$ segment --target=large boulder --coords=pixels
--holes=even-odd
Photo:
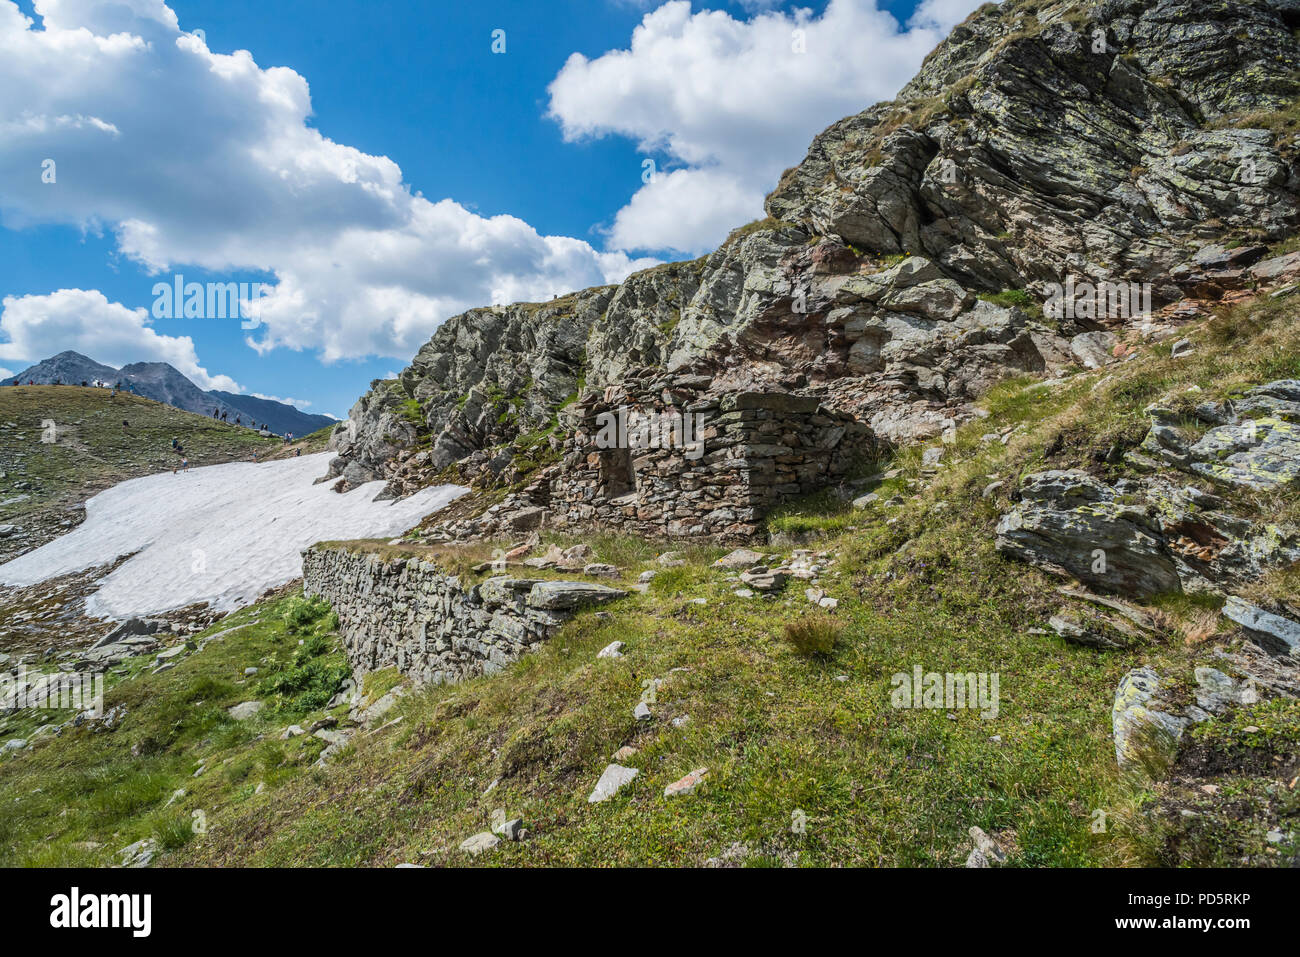
[[[1158,698],[1162,683],[1158,674],[1149,667],[1141,667],[1127,672],[1118,685],[1112,709],[1112,730],[1117,761],[1122,775],[1132,783],[1139,784],[1157,781],[1164,777],[1176,757],[1181,737],[1189,722],[1186,718],[1170,713],[1171,709]]]
[[[1267,489],[1296,485],[1300,480],[1300,425],[1274,417],[1248,419],[1241,424],[1220,426],[1211,430],[1189,449],[1190,470],[1225,483],[1257,489]]]
[[[997,549],[1003,553],[1073,577],[1101,591],[1140,596],[1181,590],[1175,564],[1164,548],[1163,532],[1150,508],[1120,501],[1114,490],[1078,470],[1044,472],[1026,477],[1021,490],[1022,503],[1002,518],[997,527]]]
[[[1138,481],[1123,479],[1110,486],[1074,469],[1031,474],[1024,481],[1019,505],[1001,518],[997,528],[999,551],[1056,573],[1068,575],[1103,591],[1139,597],[1174,591],[1222,593],[1227,587],[1253,580],[1268,570],[1300,561],[1300,528],[1249,521],[1225,510],[1224,501],[1190,486],[1181,487],[1157,476]]]
[[[601,604],[626,596],[626,592],[600,584],[572,581],[542,581],[533,586],[528,595],[527,603],[530,608],[547,611],[570,610],[591,605]]]

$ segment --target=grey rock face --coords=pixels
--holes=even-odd
[[[331,437],[331,446],[338,454],[326,478],[344,477],[350,485],[389,477],[398,452],[409,451],[421,434],[432,436],[426,464],[438,470],[475,452],[512,439],[521,433],[545,427],[562,401],[577,392],[587,338],[615,292],[611,286],[576,293],[549,303],[502,306],[473,310],[445,322],[396,380],[376,380]]]
[[[1111,332],[1102,330],[1093,332],[1081,333],[1073,338],[1070,344],[1071,352],[1084,368],[1092,369],[1097,368],[1112,361],[1112,352],[1118,340],[1117,336]]]
[[[1122,774],[1133,781],[1155,781],[1164,776],[1176,756],[1180,738],[1189,721],[1166,710],[1158,697],[1161,687],[1161,679],[1151,668],[1143,667],[1128,672],[1118,685],[1112,711],[1113,736],[1117,760]]]
[[[1058,569],[1102,591],[1144,596],[1180,589],[1175,563],[1164,551],[1161,527],[1149,510],[1118,501],[1113,490],[1081,472],[1072,470],[1041,473],[1026,478],[1020,507],[1004,516],[997,527],[997,546],[1000,551],[1046,567]]]
[[[1182,295],[1170,276],[1177,266],[1206,277],[1261,269],[1270,279],[1300,272],[1300,262],[1258,262],[1260,244],[1227,248],[1225,234],[1280,238],[1300,225],[1300,181],[1285,138],[1237,120],[1286,107],[1300,92],[1294,10],[1274,0],[1105,0],[1086,9],[1059,3],[982,7],[935,50],[897,99],[835,123],[814,140],[805,159],[784,175],[766,203],[768,220],[736,230],[720,248],[701,260],[643,270],[616,287],[586,290],[552,303],[475,309],[444,324],[396,381],[375,383],[335,433],[330,475],[352,483],[386,477],[394,495],[418,486],[415,476],[467,461],[497,477],[510,474],[512,456],[501,444],[547,425],[584,381],[601,392],[644,369],[706,376],[715,392],[778,391],[816,395],[828,409],[851,413],[887,441],[932,437],[973,412],[970,402],[1002,377],[1107,362],[1108,334],[1096,318],[1061,319],[1059,328],[1037,318],[1036,304],[1068,276],[1091,282],[1153,282],[1157,305]],[[1024,309],[979,300],[977,293],[1026,290]]]
[[[804,163],[789,172],[767,202],[769,214],[883,253],[920,252],[967,280],[1017,288],[1065,271],[1155,274],[1176,264],[1176,249],[1163,237],[1195,235],[1203,220],[1220,215],[1229,226],[1285,229],[1297,216],[1295,174],[1265,130],[1205,129],[1205,122],[1248,111],[1278,109],[1295,96],[1297,43],[1280,11],[1260,4],[1211,5],[1191,0],[1118,0],[1097,5],[1092,22],[1077,27],[1060,19],[1066,6],[1038,9],[1034,20],[1016,2],[983,10],[953,32],[894,103],[882,104],[835,124],[816,139]],[[1253,39],[1238,45],[1233,34]]]
[[[1142,483],[1122,481],[1110,487],[1076,469],[1033,474],[1023,480],[1021,505],[1003,516],[997,527],[999,551],[1058,573],[1066,574],[1105,592],[1146,597],[1168,591],[1221,592],[1223,587],[1256,578],[1266,570],[1300,560],[1300,530],[1284,526],[1258,525],[1221,510],[1222,502],[1195,489],[1178,487],[1155,477]]]
[[[1256,489],[1270,489],[1290,486],[1300,481],[1300,381],[1279,380],[1249,390],[1241,399],[1222,403],[1204,403],[1196,408],[1195,414],[1201,421],[1215,426],[1195,443],[1186,440],[1176,416],[1169,410],[1153,406],[1146,410],[1153,420],[1153,424],[1141,447],[1141,452],[1155,457],[1186,471],[1227,484]]]
[[[1230,596],[1224,606],[1222,612],[1224,616],[1248,629],[1273,649],[1287,654],[1300,655],[1300,624],[1279,615],[1274,614],[1249,603],[1237,596]]]
[[[1300,481],[1300,425],[1273,417],[1253,419],[1238,425],[1224,425],[1210,431],[1190,449],[1191,470],[1226,483],[1260,489],[1292,485]]]

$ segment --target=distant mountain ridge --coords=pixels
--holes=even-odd
[[[142,362],[127,364],[117,370],[74,351],[68,350],[38,363],[8,379],[3,383],[73,384],[102,382],[111,386],[120,383],[137,394],[189,412],[210,416],[216,411],[225,413],[232,423],[237,416],[247,425],[265,425],[270,431],[280,434],[291,432],[296,436],[307,435],[336,422],[328,416],[306,413],[286,403],[216,390],[204,391],[172,366],[162,362]]]

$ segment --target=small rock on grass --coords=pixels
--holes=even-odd
[[[751,567],[757,564],[764,558],[764,554],[745,548],[739,548],[716,560],[713,565],[717,567],[734,569]]]
[[[247,701],[236,705],[228,709],[228,713],[234,720],[241,721],[249,719],[256,715],[263,708],[264,703],[260,701]]]
[[[611,764],[606,767],[592,792],[587,799],[589,803],[600,803],[612,797],[624,786],[632,781],[640,773],[637,769],[625,767],[617,764]]]
[[[664,791],[664,798],[690,794],[695,792],[707,777],[709,772],[708,768],[701,768],[693,771],[666,787]]]
[[[509,841],[518,841],[523,831],[522,822],[522,818],[513,818],[493,827],[493,833],[499,835]]]
[[[500,838],[489,832],[480,832],[464,840],[459,846],[460,850],[467,852],[472,855],[476,855],[494,848],[500,843]]]
[[[120,850],[118,856],[121,862],[121,866],[129,868],[140,868],[149,867],[157,853],[157,842],[151,838],[139,841]]]
[[[626,647],[624,642],[616,640],[612,642],[600,650],[597,655],[597,659],[612,659],[622,657],[623,649]]]
[[[985,832],[977,826],[972,826],[968,832],[975,845],[975,849],[989,862],[999,864],[1004,863],[1007,858],[1005,851]]]

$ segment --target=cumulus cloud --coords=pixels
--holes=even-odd
[[[965,20],[981,3],[973,3],[968,0],[922,0],[908,22],[909,27],[918,28],[934,29],[946,34],[954,27]]]
[[[712,248],[734,227],[762,215],[762,197],[774,186],[783,169],[801,160],[812,137],[834,121],[895,95],[946,32],[943,19],[977,8],[980,0],[925,0],[925,16],[904,28],[872,0],[831,0],[820,17],[805,9],[760,12],[745,20],[712,9],[693,12],[689,0],[673,0],[648,13],[634,30],[629,46],[592,59],[573,53],[549,87],[549,110],[568,140],[615,135],[634,139],[642,150],[667,155],[670,171],[642,188],[615,217],[610,235],[610,247],[626,250],[674,249],[694,254]]]
[[[200,364],[191,337],[160,334],[152,327],[146,309],[133,309],[109,300],[96,290],[62,289],[46,295],[10,296],[0,301],[0,332],[8,341],[0,343],[0,360],[35,361],[68,350],[80,352],[102,363],[116,367],[138,361],[156,361],[169,363],[203,389],[217,389],[239,393],[243,389],[232,379],[223,375],[211,375]]]
[[[112,235],[124,255],[157,275],[196,265],[220,275],[257,270],[275,277],[249,344],[263,352],[278,347],[317,349],[325,361],[375,354],[407,359],[444,318],[474,306],[520,299],[545,299],[574,289],[618,280],[651,261],[596,250],[581,240],[543,235],[515,216],[479,216],[449,198],[434,202],[411,190],[395,162],[332,141],[308,125],[312,105],[307,81],[289,68],[261,68],[247,51],[216,54],[197,36],[182,32],[175,15],[161,0],[34,0],[41,30],[10,0],[0,2],[0,206],[0,216],[8,227],[55,222]],[[100,330],[83,323],[80,336],[98,337]],[[47,159],[54,182],[44,182]],[[4,354],[16,356],[14,340]]]
[[[292,397],[281,397],[254,392],[250,392],[249,395],[255,398],[292,405],[300,409],[305,409],[309,407],[313,404],[310,400],[301,399]]]
[[[612,246],[626,249],[681,249],[690,253],[718,245],[707,238],[725,236],[728,231],[753,219],[755,210],[761,208],[765,193],[720,169],[699,169],[677,169],[665,174],[658,174],[653,181],[638,191],[627,205],[618,212],[609,236]],[[698,246],[682,246],[682,236],[701,237]]]

